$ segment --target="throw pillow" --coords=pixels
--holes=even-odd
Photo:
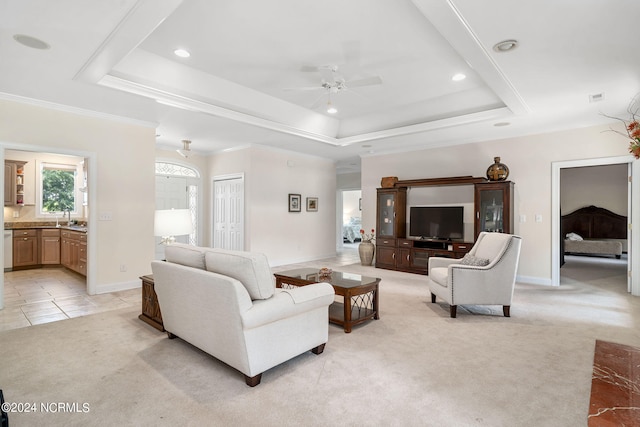
[[[566,239],[568,240],[575,241],[582,241],[583,239],[581,236],[576,233],[571,232],[566,235]]]
[[[463,265],[478,266],[487,266],[490,262],[490,260],[485,258],[476,257],[472,255],[468,254],[466,254],[460,261],[459,263]]]

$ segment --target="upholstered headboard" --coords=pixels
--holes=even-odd
[[[577,234],[584,238],[599,239],[627,239],[627,217],[616,214],[606,209],[594,206],[587,206],[579,209],[562,217],[561,221],[562,233],[563,237],[572,232]]]

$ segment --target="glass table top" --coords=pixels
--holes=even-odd
[[[273,273],[282,276],[300,279],[315,282],[327,282],[340,287],[347,288],[357,287],[374,283],[381,280],[378,278],[363,276],[358,274],[335,271],[332,272],[330,276],[320,276],[319,269],[309,268],[300,268],[296,269],[292,269]]]

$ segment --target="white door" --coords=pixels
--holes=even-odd
[[[218,248],[234,250],[244,250],[244,178],[235,178],[231,179],[214,180],[213,197],[214,204],[213,209],[214,214],[213,219],[213,247]]]
[[[628,195],[627,197],[628,205],[627,222],[628,220],[627,231],[627,290],[630,294],[633,291],[632,274],[633,259],[632,254],[632,222],[633,214],[632,210],[633,202],[632,204],[633,196],[633,181],[632,176],[633,164],[629,162],[628,167]]]
[[[187,178],[176,176],[156,176],[156,210],[175,209],[184,209],[188,208],[187,193]],[[156,259],[164,259],[164,248],[160,243],[161,237],[155,236],[155,255]],[[188,236],[176,236],[176,242],[188,243]]]

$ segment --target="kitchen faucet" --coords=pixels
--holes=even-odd
[[[71,211],[69,210],[70,211],[66,211],[68,216],[68,220],[67,225],[70,226],[71,224]]]

